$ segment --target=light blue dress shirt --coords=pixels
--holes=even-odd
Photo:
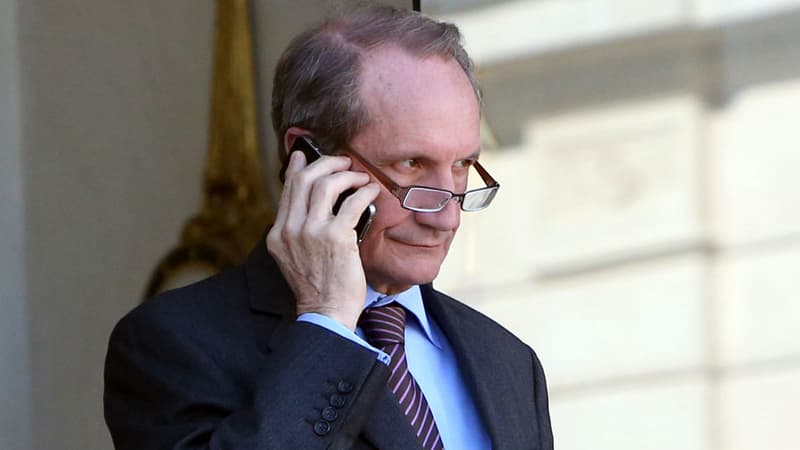
[[[491,441],[483,424],[478,410],[459,369],[455,355],[449,343],[441,330],[428,316],[424,307],[419,286],[414,286],[403,292],[387,296],[375,291],[368,286],[364,309],[396,302],[403,306],[410,314],[407,320],[405,335],[405,347],[408,367],[427,399],[446,449],[491,449]],[[312,323],[323,327],[376,352],[378,359],[387,364],[391,361],[389,356],[366,342],[360,329],[354,333],[342,324],[324,315],[313,313],[299,315],[297,320]]]

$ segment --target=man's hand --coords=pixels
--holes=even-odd
[[[354,330],[366,296],[366,281],[359,254],[355,227],[363,210],[378,196],[379,188],[365,173],[349,171],[351,160],[343,156],[324,156],[307,166],[302,152],[296,151],[291,153],[286,178],[275,221],[266,238],[267,247],[296,296],[298,315],[311,312],[323,314]],[[332,208],[340,194],[351,187],[358,190],[344,201],[337,215],[333,215]]]

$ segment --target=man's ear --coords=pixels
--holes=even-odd
[[[310,136],[313,134],[311,132],[303,128],[297,127],[290,127],[285,133],[283,138],[284,140],[284,148],[286,153],[287,159],[293,145],[296,139],[300,136]]]
[[[296,139],[301,136],[310,136],[311,132],[305,129],[298,127],[290,127],[285,133],[283,137],[284,149],[284,154],[282,154],[280,159],[281,165],[279,172],[279,179],[282,184],[285,180],[285,173],[288,165],[289,155]]]

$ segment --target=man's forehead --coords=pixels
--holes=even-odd
[[[436,105],[446,108],[451,103],[460,99],[466,108],[473,109],[479,114],[478,102],[468,78],[456,61],[436,56],[422,58],[411,55],[401,49],[394,47],[387,47],[374,51],[364,62],[359,79],[359,97],[368,113],[375,113],[375,118],[370,114],[370,119],[381,120],[381,114],[426,113],[418,110],[415,106],[424,104],[435,109],[428,108],[431,114],[437,114]]]
[[[359,96],[369,121],[362,132],[370,137],[370,145],[380,144],[382,148],[356,149],[368,152],[376,162],[403,159],[457,160],[472,157],[479,149],[479,106],[468,78],[457,62],[436,56],[422,58],[414,56],[399,48],[390,46],[375,50],[365,59],[360,80]]]
[[[415,87],[420,87],[423,83],[439,79],[455,82],[469,83],[468,79],[458,64],[454,59],[434,55],[424,57],[416,56],[394,45],[386,45],[368,52],[362,62],[359,87],[362,92],[368,95],[365,101],[377,94],[396,95],[401,99],[414,93]]]

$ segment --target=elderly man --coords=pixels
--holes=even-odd
[[[461,211],[477,211],[488,206],[499,186],[479,161],[480,92],[457,28],[409,11],[380,7],[360,10],[327,21],[297,36],[283,55],[276,69],[272,113],[284,165],[285,183],[275,223],[243,265],[202,282],[161,295],[131,312],[114,328],[107,357],[105,397],[106,419],[117,449],[309,449],[318,448],[439,449],[553,449],[547,395],[543,370],[533,350],[488,318],[431,287],[459,225]],[[361,241],[354,229],[370,203],[377,211]],[[324,155],[312,162],[294,148],[317,146]],[[467,176],[474,171],[484,185],[467,192]]]

